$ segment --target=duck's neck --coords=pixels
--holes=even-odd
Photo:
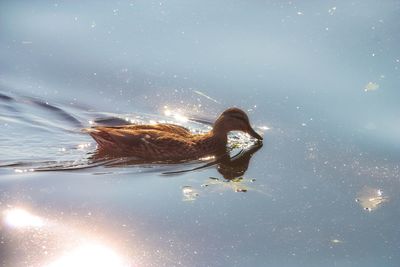
[[[219,134],[212,130],[209,133],[205,134],[199,136],[198,145],[200,150],[212,152],[223,150],[227,149],[226,148],[227,142],[227,135],[225,134]]]
[[[218,132],[214,130],[213,130],[211,131],[210,132],[210,133],[212,137],[211,137],[214,141],[218,143],[223,144],[224,147],[226,147],[227,143],[227,133],[224,133]]]

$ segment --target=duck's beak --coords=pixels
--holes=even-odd
[[[253,128],[249,127],[247,133],[251,136],[259,140],[263,140],[263,137],[258,134]]]

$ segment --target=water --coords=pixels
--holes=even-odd
[[[198,3],[178,1],[134,1],[73,3],[68,1],[3,1],[0,5],[0,203],[1,215],[0,238],[0,262],[2,266],[385,266],[399,266],[400,232],[397,225],[399,219],[400,133],[398,36],[400,1],[349,1],[299,2],[203,1]],[[247,111],[255,128],[264,135],[263,147],[257,147],[245,136],[233,133],[231,157],[216,164],[209,160],[172,165],[93,161],[95,142],[81,130],[96,123],[168,121],[179,123],[196,131],[205,131],[220,112],[230,106],[238,106]]]

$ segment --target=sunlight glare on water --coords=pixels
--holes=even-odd
[[[164,106],[164,114],[165,116],[174,118],[177,122],[181,123],[185,123],[189,121],[189,118],[186,116],[182,114],[182,112],[178,111],[180,110],[176,111],[168,109],[168,106]]]
[[[44,267],[86,267],[90,266],[97,267],[121,267],[136,266],[134,265],[128,265],[124,263],[122,259],[116,252],[104,245],[95,243],[89,243],[80,245],[74,250],[69,252],[65,252],[61,257],[57,259],[53,262]]]
[[[22,208],[11,208],[13,209],[8,209],[3,212],[3,217],[4,223],[10,227],[19,229],[40,228],[44,226],[45,225],[45,221],[41,218],[38,216],[32,214],[26,210]]]
[[[390,267],[400,267],[400,163],[399,53],[400,1],[341,0],[329,1],[210,1],[148,1],[144,0],[94,1],[61,1],[48,0],[22,1],[2,0],[0,6],[0,267],[53,266],[179,266]],[[229,132],[226,154],[180,163],[146,161],[135,157],[117,157],[101,151],[87,128],[100,126],[119,127],[128,124],[170,123],[185,127],[197,135],[208,132],[220,114],[232,106],[246,111],[253,129],[264,138],[258,141],[243,132]],[[171,152],[182,153],[175,146],[171,141]],[[128,136],[122,143],[130,144]]]

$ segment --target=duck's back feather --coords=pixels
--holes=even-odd
[[[152,125],[146,124],[147,125],[134,124],[115,126],[100,126],[94,127],[91,129],[106,130],[104,131],[115,129],[119,129],[132,131],[141,130],[151,130],[160,131],[168,133],[171,133],[183,136],[189,136],[193,134],[186,128],[182,126],[171,124],[166,123],[164,124],[150,124]]]
[[[160,124],[158,125],[131,125],[108,127],[94,127],[87,130],[91,136],[95,139],[98,144],[100,149],[108,151],[113,154],[126,155],[132,155],[140,158],[163,159],[175,159],[185,155],[189,156],[195,153],[194,144],[188,137],[192,136],[189,130],[181,126],[166,124]]]

